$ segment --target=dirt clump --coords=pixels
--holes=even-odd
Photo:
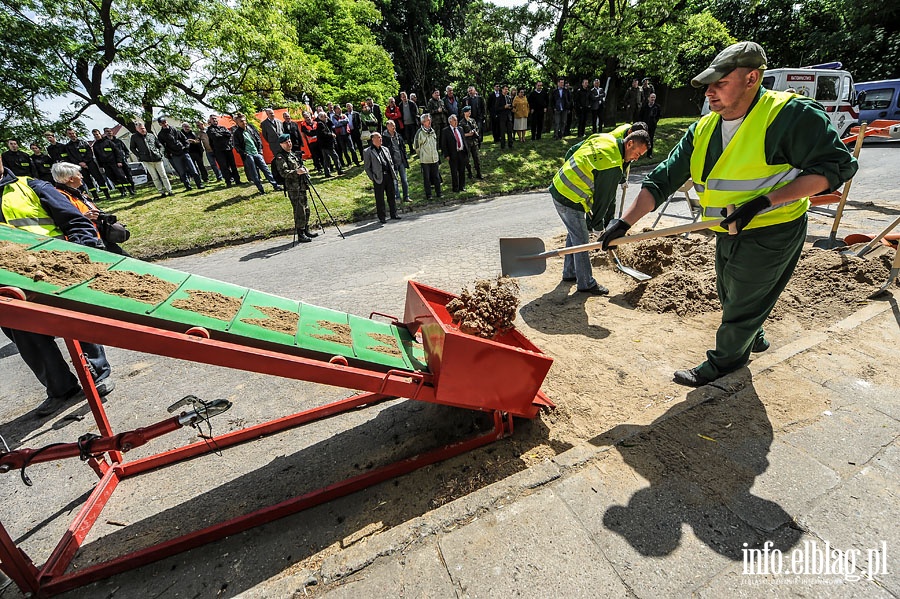
[[[352,348],[352,342],[351,327],[347,324],[337,323],[324,320],[317,320],[317,326],[330,332],[332,334],[316,334],[310,335],[314,338],[344,345]]]
[[[172,301],[172,306],[179,309],[190,311],[215,319],[230,322],[235,316],[241,307],[241,298],[226,296],[217,292],[198,290],[188,290],[189,298]]]
[[[484,279],[475,281],[473,292],[466,288],[461,292],[459,297],[449,301],[446,307],[452,318],[452,323],[459,327],[460,332],[489,339],[512,328],[519,305],[519,287],[515,280],[505,275],[493,280]]]
[[[685,270],[703,270],[714,267],[715,255],[715,245],[711,236],[695,235],[691,237],[673,237],[659,238],[625,245],[615,249],[622,263],[652,276],[656,276],[670,271],[674,268]]]
[[[110,263],[93,263],[86,252],[48,250],[28,251],[25,245],[3,241],[0,245],[0,268],[22,275],[36,281],[48,283],[60,287],[67,287],[90,279],[109,268]]]
[[[258,318],[242,318],[241,322],[293,336],[296,335],[299,318],[298,313],[271,306],[252,306],[266,316]]]
[[[177,290],[177,285],[150,274],[140,274],[129,271],[106,271],[98,274],[94,280],[88,285],[91,289],[112,295],[124,297],[149,304],[156,305],[164,301]]]

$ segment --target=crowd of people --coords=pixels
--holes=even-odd
[[[607,95],[599,79],[583,79],[577,89],[561,77],[551,92],[539,81],[530,90],[498,84],[484,97],[471,85],[459,96],[451,85],[421,100],[413,93],[402,91],[382,106],[369,97],[356,109],[353,103],[338,105],[330,102],[313,107],[305,103],[299,121],[286,111],[278,119],[271,108],[257,128],[244,114],[233,114],[234,126],[220,125],[218,115],[172,128],[164,115],[157,118],[158,130],[155,134],[143,123],[136,123],[128,147],[108,128],[92,131],[92,140],[80,139],[74,129],[66,129],[67,143],[58,142],[53,132],[44,133],[46,143],[30,143],[31,154],[22,150],[17,140],[8,140],[2,159],[7,171],[52,182],[50,167],[63,160],[81,166],[84,179],[83,189],[94,201],[117,191],[122,196],[136,193],[130,162],[135,156],[162,197],[174,195],[170,172],[174,172],[186,190],[203,189],[214,180],[229,187],[242,183],[234,153],[240,157],[247,182],[253,184],[262,195],[268,182],[275,191],[283,188],[262,151],[265,143],[274,158],[281,150],[280,135],[289,135],[293,151],[302,159],[304,147],[313,161],[310,170],[328,177],[344,175],[345,170],[364,165],[365,154],[377,132],[392,163],[393,198],[409,202],[408,172],[410,159],[418,157],[425,185],[425,199],[442,196],[441,162],[448,164],[453,192],[464,191],[467,178],[482,178],[480,151],[486,132],[492,132],[494,144],[503,150],[525,142],[530,131],[530,140],[539,140],[547,128],[557,140],[572,134],[574,127],[579,137],[603,131]],[[652,140],[661,112],[652,86],[646,78],[635,96],[630,88],[625,98],[630,121],[645,121]],[[461,140],[450,139],[458,130]]]

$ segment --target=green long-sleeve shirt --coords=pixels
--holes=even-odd
[[[603,229],[615,205],[617,186],[623,179],[623,169],[627,167],[627,162],[620,166],[616,166],[600,170],[594,169],[592,173],[593,177],[593,193],[592,210],[587,216],[588,228],[599,231]],[[578,210],[585,210],[582,205],[570,201],[557,192],[551,184],[550,191],[554,200],[564,206]],[[620,154],[624,157],[624,140],[616,139],[617,144]],[[570,149],[565,158],[567,158],[575,152]]]
[[[822,175],[828,180],[829,193],[854,176],[859,167],[856,160],[841,141],[829,118],[820,104],[806,98],[794,98],[788,102],[775,118],[765,133],[765,156],[767,164],[788,164],[801,170],[800,175]],[[645,179],[642,186],[653,195],[657,208],[690,177],[690,166],[696,123],[693,123],[665,161],[659,164]],[[720,120],[711,138],[705,159],[703,177],[706,178],[723,152]],[[754,109],[765,89],[761,87],[749,110]]]

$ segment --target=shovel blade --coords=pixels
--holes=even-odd
[[[546,257],[540,256],[545,250],[545,246],[543,240],[539,238],[500,238],[501,274],[514,277],[539,275],[546,271]]]
[[[818,240],[813,243],[813,247],[821,249],[826,249],[830,250],[839,247],[844,247],[848,245],[844,240],[837,239],[833,233],[828,239],[822,239]]]
[[[897,268],[892,268],[888,279],[883,285],[883,286],[868,296],[868,299],[873,299],[885,292],[897,278],[899,269]]]

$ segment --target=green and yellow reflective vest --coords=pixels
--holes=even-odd
[[[587,213],[592,210],[594,196],[594,171],[601,171],[612,168],[617,168],[621,172],[623,165],[623,157],[616,139],[611,134],[597,134],[586,139],[580,146],[564,163],[554,177],[551,187],[551,193],[554,197],[558,195],[575,204],[581,205]]]
[[[721,210],[731,204],[737,206],[782,187],[797,178],[801,171],[788,164],[767,165],[765,154],[765,143],[766,131],[780,111],[796,95],[791,93],[767,91],[760,98],[756,105],[747,115],[730,142],[709,173],[707,179],[703,179],[704,163],[710,141],[721,117],[713,112],[706,115],[699,120],[694,131],[694,145],[690,162],[690,173],[699,194],[703,220],[712,220],[721,217]],[[755,216],[745,228],[752,229],[793,221],[806,212],[810,204],[807,197],[772,208]],[[714,231],[725,232],[722,227],[712,227]]]
[[[632,125],[631,123],[625,123],[613,129],[609,134],[618,139],[624,139]]]
[[[2,190],[2,212],[5,222],[14,227],[38,234],[54,237],[62,236],[63,232],[45,210],[34,190],[29,186],[27,177],[19,177],[18,179],[4,186]]]

